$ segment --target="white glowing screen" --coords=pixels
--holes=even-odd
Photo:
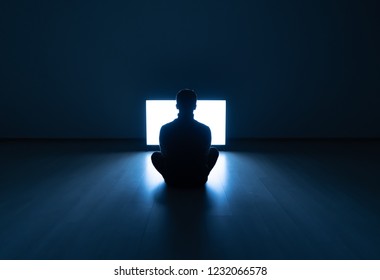
[[[206,125],[211,129],[212,137],[212,145],[225,145],[226,131],[226,100],[197,100],[197,107],[194,113],[194,119]],[[161,126],[177,118],[178,111],[176,108],[176,100],[146,100],[146,119],[147,145],[159,145],[159,134]]]

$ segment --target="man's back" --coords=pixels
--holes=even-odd
[[[172,122],[165,125],[161,128],[160,135],[160,147],[162,153],[168,161],[168,167],[182,173],[190,168],[192,171],[206,168],[207,158],[211,143],[211,132],[209,127],[192,119],[182,119],[178,118]]]

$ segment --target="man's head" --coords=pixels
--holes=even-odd
[[[190,89],[182,89],[177,93],[176,100],[177,104],[176,105],[177,109],[183,112],[191,112],[196,109],[196,105],[197,97],[196,93],[192,90]]]

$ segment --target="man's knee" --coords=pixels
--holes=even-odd
[[[163,157],[161,152],[156,152],[158,151],[154,152],[151,156],[151,160],[153,164],[157,163],[161,161],[162,161],[162,157]]]
[[[151,156],[151,160],[153,165],[156,169],[156,170],[162,174],[164,171],[164,158],[161,152],[154,152]]]
[[[211,147],[213,148],[210,148],[209,153],[208,161],[209,173],[212,170],[216,163],[219,156],[219,151],[215,148]]]
[[[213,147],[211,147],[209,151],[209,154],[210,158],[214,158],[217,159],[219,155],[219,151],[215,148]]]

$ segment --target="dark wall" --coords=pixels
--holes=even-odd
[[[365,137],[380,136],[380,108],[379,4],[375,1],[301,1],[263,0],[259,1],[235,0],[178,0],[159,1],[155,0],[125,1],[8,1],[0,3],[1,60],[0,71],[0,137],[145,137],[145,99],[174,98],[177,91],[184,87],[194,88],[201,99],[227,99],[228,111],[228,137]]]

